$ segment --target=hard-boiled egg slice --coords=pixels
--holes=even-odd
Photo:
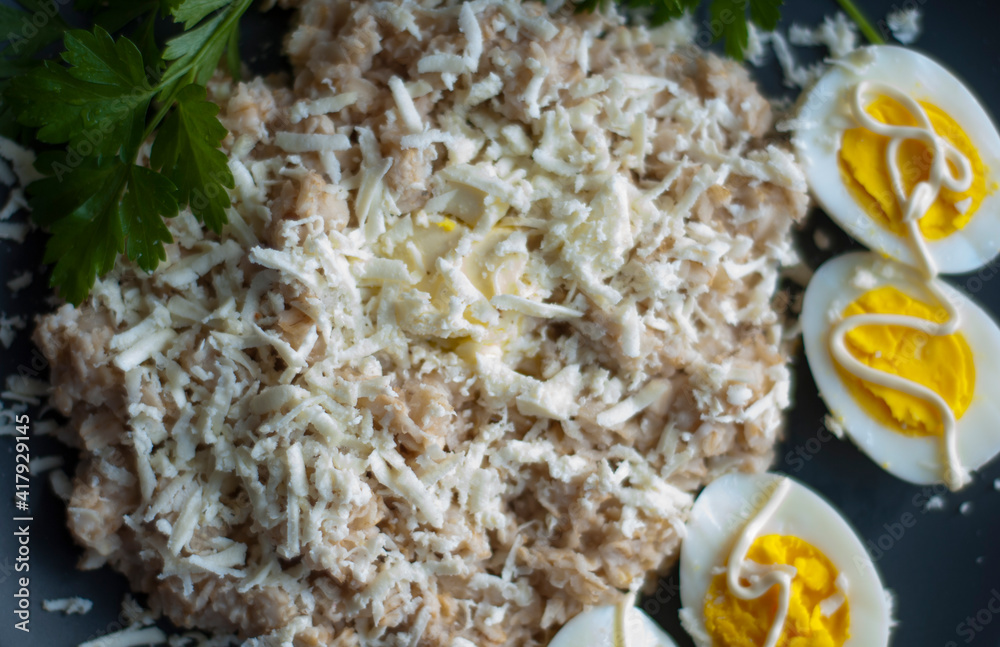
[[[842,516],[819,495],[789,478],[772,474],[732,474],[723,476],[705,487],[694,504],[681,550],[680,566],[681,620],[699,647],[761,647],[775,625],[774,644],[828,645],[834,647],[885,647],[892,623],[887,595],[873,564],[857,536]],[[771,571],[788,573],[790,580],[786,619],[779,626],[775,621],[781,609],[781,586],[762,588],[762,596],[742,600],[728,586],[727,569],[736,552],[742,552],[733,567],[741,567],[740,586],[751,587],[766,579]],[[794,636],[801,642],[788,642]]]
[[[676,647],[674,641],[651,619],[642,610],[630,605],[620,606],[601,606],[588,609],[568,621],[551,641],[548,647]]]
[[[949,71],[931,59],[912,50],[891,46],[865,47],[836,62],[808,93],[795,118],[794,142],[814,196],[834,220],[866,246],[914,267],[917,261],[907,239],[899,200],[894,192],[887,154],[890,139],[861,126],[852,106],[859,83],[866,82],[868,90],[859,96],[859,104],[875,120],[897,126],[918,126],[919,118],[884,90],[889,87],[915,100],[923,108],[935,132],[968,161],[971,181],[967,191],[942,190],[928,212],[919,220],[921,234],[928,242],[930,254],[942,273],[966,272],[983,266],[1000,251],[1000,137],[990,118],[973,94]],[[933,158],[926,143],[913,137],[902,142],[895,154],[900,181],[908,194],[918,182],[928,179]]]
[[[939,414],[925,402],[894,390],[867,384],[844,371],[830,354],[830,331],[847,315],[869,312],[906,314],[940,322],[947,317],[915,270],[870,253],[851,253],[827,261],[813,276],[805,295],[801,317],[806,356],[819,391],[833,415],[853,441],[877,463],[901,479],[920,484],[945,482],[948,466]],[[847,338],[849,351],[864,363],[926,386],[942,396],[956,416],[955,458],[964,469],[976,469],[1000,452],[1000,401],[994,391],[1000,380],[1000,331],[989,315],[958,291],[944,285],[944,293],[957,310],[960,326],[955,334],[940,338],[907,328],[888,326],[866,326],[854,330]]]

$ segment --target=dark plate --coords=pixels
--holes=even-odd
[[[827,497],[854,525],[882,575],[885,585],[895,592],[897,626],[892,643],[897,646],[956,647],[969,644],[985,647],[1000,646],[1000,491],[1000,461],[977,473],[973,485],[954,495],[938,487],[915,487],[886,474],[850,443],[832,438],[823,427],[824,408],[802,357],[798,357],[794,407],[789,416],[786,439],[778,449],[775,469],[800,479]],[[16,571],[17,547],[14,524],[14,442],[0,437],[0,601],[0,647],[30,646],[69,647],[120,628],[127,622],[120,605],[128,587],[123,577],[107,568],[88,572],[74,569],[80,553],[64,526],[65,509],[42,476],[31,480],[30,571]],[[1000,19],[1000,4],[993,1],[869,0],[860,3],[876,22],[894,7],[917,6],[923,10],[925,31],[914,47],[931,54],[960,74],[994,115],[1000,115],[1000,44],[995,40]],[[44,236],[34,231],[23,246],[0,240],[0,313],[29,317],[47,309],[44,273],[39,264]],[[283,67],[276,55],[288,15],[278,12],[261,16],[253,12],[246,19],[244,58],[256,72],[273,72]],[[813,213],[800,235],[803,254],[812,266],[854,245],[823,213]],[[680,646],[690,645],[675,616],[680,603],[676,573],[671,573],[641,605],[673,634]],[[9,351],[0,348],[0,377],[18,373],[44,377],[46,366],[29,341],[29,331],[22,331]],[[949,279],[1000,319],[1000,282],[991,281],[997,269],[990,267],[981,272]],[[788,0],[784,18],[812,25],[837,9],[831,0]],[[94,601],[94,608],[88,615],[67,617],[42,610],[41,600],[81,595]],[[14,629],[16,595],[21,577],[30,577],[30,635]],[[63,455],[70,471],[74,455],[49,437],[30,439],[32,457]],[[754,72],[769,95],[789,94],[772,65]],[[36,273],[31,287],[12,295],[4,283],[25,268]],[[812,232],[818,227],[831,236],[835,245],[826,252],[814,248]],[[923,505],[932,495],[942,495],[946,503],[943,510],[927,511]],[[972,507],[963,514],[958,508],[967,501]],[[40,412],[35,406],[30,411],[34,420]]]

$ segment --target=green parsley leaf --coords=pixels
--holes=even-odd
[[[231,4],[233,0],[174,0],[171,4],[170,14],[174,17],[175,21],[184,23],[184,29],[189,30],[205,18],[210,14],[218,10]]]
[[[135,30],[132,37],[142,56],[147,72],[152,76],[158,76],[165,65],[156,38],[157,13],[153,12],[146,16]]]
[[[576,11],[581,12],[591,12],[604,7],[606,4],[606,0],[582,0],[576,4]]]
[[[638,9],[647,7],[653,9],[648,15],[649,22],[656,25],[679,18],[686,14],[692,13],[699,5],[701,0],[658,0],[651,3],[646,0],[625,0],[623,4],[630,9]]]
[[[55,3],[36,0],[22,0],[20,4],[24,10],[0,4],[0,38],[8,42],[0,53],[6,60],[17,59],[23,61],[48,45],[60,39],[69,26],[58,13],[58,8]]]
[[[653,24],[661,24],[665,22],[679,18],[683,15],[693,13],[699,5],[700,0],[664,0],[655,5],[653,13],[650,19]]]
[[[162,58],[173,62],[161,80],[161,98],[174,92],[189,81],[203,86],[216,70],[223,53],[232,48],[231,42],[239,26],[239,17],[251,6],[252,0],[229,0],[224,4],[209,0],[181,0],[172,10],[176,20],[185,22],[187,32],[168,41]],[[213,14],[206,10],[215,4],[219,5],[220,10]],[[189,28],[200,15],[203,19],[197,27]]]
[[[781,17],[781,9],[785,0],[750,0],[750,17],[754,24],[766,31],[773,31],[777,26]]]
[[[199,55],[208,58],[213,58],[217,61],[226,45],[212,38],[225,17],[224,13],[219,13],[195,28],[172,39],[168,42],[163,56],[167,61],[175,60],[179,61],[178,68],[197,62]],[[204,48],[211,50],[203,53]]]
[[[241,66],[239,48],[240,33],[238,28],[232,31],[230,37],[227,47],[226,60],[228,70],[232,78],[236,81],[241,80]]]
[[[58,152],[38,157],[38,167],[53,175],[33,183],[27,189],[33,209],[32,218],[40,225],[48,227],[51,235],[46,248],[44,263],[54,264],[50,282],[68,302],[78,304],[85,298],[97,276],[110,271],[123,247],[124,235],[119,206],[122,191],[128,176],[128,165],[117,158],[99,161],[90,158],[74,168],[67,166]]]
[[[6,80],[32,70],[40,64],[30,58],[24,59],[15,58],[9,59],[0,57],[0,80]]]
[[[68,32],[65,37],[66,51],[62,56],[69,68],[47,60],[43,66],[13,79],[4,99],[15,101],[21,124],[38,128],[37,139],[49,143],[68,143],[72,149],[83,155],[117,155],[121,149],[137,149],[140,144],[147,109],[154,92],[147,81],[141,54],[132,42],[124,38],[116,42],[99,26],[92,33],[76,30]]]
[[[227,132],[217,118],[219,107],[207,100],[205,88],[197,85],[187,85],[176,96],[176,106],[161,126],[151,153],[150,163],[153,168],[160,169],[177,186],[179,202],[190,206],[192,212],[212,230],[218,232],[227,221],[226,209],[231,204],[226,188],[234,187],[234,179],[229,169],[227,156],[218,149]]]
[[[120,203],[120,215],[126,243],[125,251],[128,258],[134,261],[147,273],[155,270],[159,262],[166,259],[164,243],[172,242],[172,237],[162,218],[171,218],[178,214],[178,203],[174,196],[175,187],[166,176],[144,167],[132,165],[128,181],[128,187]]]
[[[67,301],[78,304],[86,297],[96,277],[111,270],[118,255],[123,251],[145,271],[151,271],[166,257],[164,243],[172,242],[172,238],[162,219],[177,216],[178,210],[173,184],[164,176],[150,169],[127,163],[116,157],[102,160],[86,159],[74,167],[67,165],[64,153],[50,152],[39,156],[37,167],[50,176],[29,185],[28,192],[33,209],[32,217],[38,225],[48,227],[52,235],[47,246],[44,262],[55,264],[50,281]]]
[[[133,28],[129,35],[140,51],[147,69],[159,72],[162,66],[161,53],[155,35],[156,20],[169,11],[168,0],[77,0],[74,6],[78,11],[93,14],[93,23],[111,33],[120,32],[138,20],[138,25]]]
[[[238,20],[253,2],[246,0],[77,0],[77,7],[97,12],[93,31],[67,31],[61,61],[36,62],[0,54],[0,133],[14,132],[16,124],[37,128],[37,141],[67,145],[66,150],[41,154],[37,166],[47,177],[27,187],[35,221],[51,231],[44,262],[54,264],[51,282],[68,302],[80,304],[97,277],[109,271],[122,253],[150,273],[166,255],[164,245],[172,240],[164,219],[174,217],[184,205],[211,229],[219,232],[227,221],[228,190],[235,186],[226,155],[217,148],[227,133],[203,86],[226,53],[230,68],[238,70]],[[154,36],[157,17],[168,13],[189,29],[160,49]],[[142,143],[152,140],[151,169],[136,164]],[[104,27],[133,25],[134,39],[112,37]],[[0,25],[23,18],[21,10],[0,11]],[[48,0],[20,0],[25,7],[52,3]],[[149,81],[166,65],[162,77],[154,84]],[[156,97],[156,112],[149,112]]]
[[[165,0],[76,0],[75,7],[78,11],[85,12],[93,15],[93,23],[112,33],[118,32],[137,19],[154,16],[159,13],[165,13],[167,9]]]
[[[709,8],[712,31],[716,32],[716,39],[724,39],[726,54],[732,58],[741,61],[749,39],[749,31],[746,16],[746,0],[712,0]]]

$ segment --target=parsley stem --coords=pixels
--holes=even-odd
[[[143,135],[142,141],[146,141],[157,128],[170,110],[180,90],[191,81],[199,68],[207,62],[213,65],[217,61],[206,61],[205,57],[213,50],[212,44],[219,34],[225,35],[227,39],[236,26],[242,16],[251,5],[254,0],[240,0],[228,8],[226,17],[219,25],[211,38],[204,43],[196,55],[181,69],[174,73],[172,67],[164,77],[166,84],[162,79],[155,89],[157,93],[165,86],[173,85],[167,97],[162,102],[153,119],[149,122]]]
[[[173,91],[167,101],[162,102],[157,112],[152,120],[148,123],[140,143],[148,140],[152,133],[156,130],[171,108],[175,99],[176,91]]]
[[[858,26],[868,41],[872,44],[880,45],[886,43],[885,39],[875,28],[861,10],[856,6],[852,0],[837,0],[838,3],[848,15]]]

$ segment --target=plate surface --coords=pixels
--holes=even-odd
[[[849,519],[875,561],[887,587],[895,591],[898,625],[891,644],[899,646],[998,646],[1000,638],[1000,461],[977,473],[971,486],[955,495],[938,486],[913,486],[888,475],[848,442],[835,439],[823,427],[824,407],[802,356],[796,359],[795,405],[789,416],[785,442],[777,450],[774,468],[797,478],[819,491]],[[83,573],[73,568],[80,554],[65,527],[65,508],[42,476],[31,480],[30,572],[15,572],[17,549],[14,527],[14,444],[9,436],[0,440],[0,647],[69,647],[123,627],[121,603],[128,588],[124,578],[107,568]],[[925,32],[913,46],[933,56],[962,77],[996,119],[1000,114],[1000,46],[995,37],[1000,20],[1000,4],[987,0],[948,2],[941,0],[867,0],[859,3],[876,23],[895,7],[916,6],[923,10]],[[45,271],[38,265],[45,236],[33,231],[22,246],[0,239],[0,316],[33,316],[48,309]],[[272,72],[283,67],[276,55],[288,14],[276,11],[262,16],[253,12],[247,17],[243,41],[244,58],[255,72]],[[858,247],[827,218],[816,211],[799,234],[804,259],[814,268],[833,255]],[[692,645],[678,624],[679,592],[676,569],[661,580],[656,591],[640,605],[664,625],[682,647]],[[995,317],[1000,318],[1000,267],[990,266],[978,272],[948,278],[955,287],[969,294]],[[0,349],[0,379],[12,374],[45,375],[45,363],[29,341],[30,324],[8,350]],[[812,26],[837,9],[833,0],[787,0],[783,30],[793,21]],[[68,616],[42,611],[41,600],[81,595],[94,601],[94,609],[84,616]],[[15,631],[13,613],[20,577],[30,577],[31,634]],[[62,455],[71,473],[74,455],[49,437],[30,439],[32,457]],[[754,71],[768,95],[796,96],[783,86],[774,64]],[[5,282],[28,269],[36,278],[29,287],[12,295]],[[818,250],[814,243],[814,231],[821,230],[834,242],[830,249]],[[943,509],[929,510],[925,505],[934,495],[943,498]]]

